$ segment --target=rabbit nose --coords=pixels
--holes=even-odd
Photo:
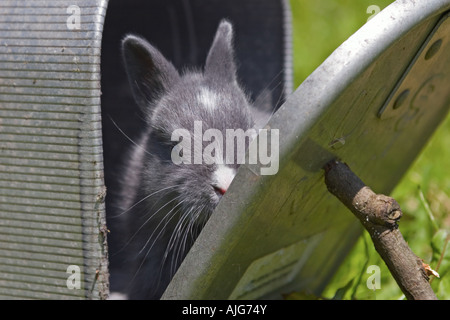
[[[215,169],[213,181],[214,180],[213,186],[216,192],[220,194],[220,195],[224,195],[226,191],[227,191],[230,185],[236,174],[236,169],[228,167],[224,165],[219,165],[217,169],[216,170]]]
[[[227,190],[227,189],[222,188],[217,186],[213,186],[214,189],[218,194],[223,195],[224,195]]]

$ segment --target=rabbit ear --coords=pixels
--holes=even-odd
[[[207,57],[205,67],[205,76],[218,79],[224,79],[228,81],[232,81],[236,80],[236,65],[234,59],[234,52],[232,44],[233,38],[233,29],[231,23],[223,19],[218,28],[213,42]]]
[[[139,106],[145,110],[151,106],[153,102],[175,84],[180,78],[179,74],[173,65],[168,61],[164,57],[161,53],[144,39],[133,35],[127,35],[122,42],[122,53],[129,81],[135,99]]]

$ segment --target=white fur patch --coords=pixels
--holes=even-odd
[[[214,92],[206,88],[201,88],[200,92],[197,96],[199,103],[209,110],[214,110],[217,106],[219,98],[218,96],[219,95]]]
[[[215,170],[214,175],[215,185],[219,188],[225,191],[227,191],[230,185],[236,174],[236,170],[233,168],[228,167],[224,165],[218,165],[218,168]]]

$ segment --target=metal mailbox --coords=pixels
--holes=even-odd
[[[436,127],[445,117],[450,106],[450,1],[396,1],[378,14],[346,41],[290,95],[267,125],[270,130],[279,129],[279,172],[275,175],[260,175],[259,165],[242,165],[230,188],[197,240],[166,291],[164,299],[236,299],[281,298],[283,293],[306,290],[318,294],[322,291],[345,255],[361,233],[359,222],[326,189],[322,167],[330,160],[338,158],[347,163],[360,178],[378,193],[389,194],[418,154]]]

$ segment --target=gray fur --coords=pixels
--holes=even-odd
[[[117,214],[122,220],[125,246],[120,253],[123,257],[127,284],[123,290],[131,299],[158,299],[161,295],[190,247],[218,203],[221,197],[215,188],[212,176],[216,169],[216,165],[175,165],[171,160],[170,156],[174,143],[171,139],[172,132],[176,129],[183,128],[192,132],[194,121],[198,120],[202,121],[203,129],[214,128],[221,130],[225,137],[225,129],[250,129],[254,124],[251,113],[251,106],[246,95],[237,83],[232,44],[232,25],[226,21],[222,21],[219,26],[204,67],[204,72],[192,71],[180,75],[171,63],[165,59],[159,51],[142,38],[132,35],[127,36],[122,43],[124,61],[134,97],[146,116],[147,128],[142,128],[142,135],[128,154],[120,192],[116,202],[119,206]],[[208,98],[215,98],[216,106],[201,105],[203,100],[206,104],[213,100]]]

